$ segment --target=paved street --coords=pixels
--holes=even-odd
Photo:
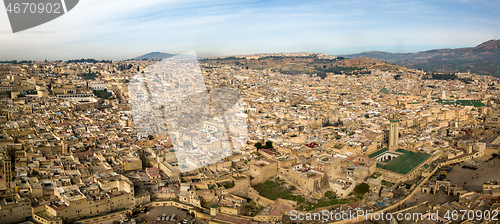
[[[176,214],[176,221],[157,221],[157,223],[166,224],[173,224],[183,220],[186,218],[192,219],[194,217],[189,215],[188,216],[187,212],[173,206],[169,206],[165,207],[155,207],[150,210],[149,209],[149,214],[144,213],[140,213],[138,217],[142,219],[148,221],[145,223],[152,223],[157,220],[157,217],[163,215],[161,214],[173,215],[171,214]],[[195,224],[204,224],[209,223],[201,219],[197,218],[194,220],[196,220]]]
[[[448,201],[452,201],[456,199],[458,199],[458,197],[451,195],[447,195],[447,193],[442,189],[435,193],[436,194],[422,193],[421,191],[417,191],[411,198],[411,199],[406,202],[402,207],[403,208],[410,207],[418,203],[425,202],[423,201],[434,202],[440,204]]]
[[[145,213],[141,213],[136,217],[134,217],[134,219],[141,218],[141,219],[146,221],[146,223],[155,223],[155,221],[159,224],[173,224],[181,222],[186,218],[192,219],[194,217],[192,216],[187,214],[187,212],[177,208],[177,207],[172,206],[168,206],[166,207],[154,207],[149,210],[149,214]],[[157,217],[163,215],[161,214],[173,215],[171,214],[176,214],[176,221],[157,221]],[[204,219],[196,218],[194,219],[196,220],[194,224],[206,224],[209,222],[202,220]],[[112,224],[114,220],[108,220],[104,222],[100,222],[103,224]],[[126,223],[131,223],[130,221]]]

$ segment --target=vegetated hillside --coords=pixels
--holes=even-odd
[[[442,49],[432,50],[414,53],[392,53],[376,51],[360,53],[360,54],[345,55],[344,57],[350,58],[367,57],[385,61],[410,68],[417,69],[422,69],[427,71],[453,73],[456,72],[466,72],[470,70],[471,73],[490,75],[500,77],[500,40],[490,40],[475,47],[468,48],[448,49]]]
[[[150,52],[152,53],[145,54],[141,56],[130,59],[133,60],[160,60],[164,58],[168,58],[174,56],[174,54],[165,53],[159,52]]]
[[[200,62],[209,64],[220,65],[226,65],[246,69],[265,70],[287,74],[295,75],[302,74],[316,74],[323,77],[328,73],[343,74],[367,74],[369,68],[377,68],[383,70],[391,70],[395,71],[399,69],[406,69],[399,66],[379,60],[368,58],[357,58],[349,59],[341,57],[334,59],[323,59],[312,56],[305,56],[301,57],[293,56],[269,56],[256,59],[249,59],[242,57],[229,57],[212,59],[201,59]]]

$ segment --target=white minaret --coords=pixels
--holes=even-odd
[[[442,100],[446,100],[446,95],[444,90],[443,89],[442,96]]]

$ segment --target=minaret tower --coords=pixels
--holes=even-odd
[[[390,119],[389,141],[389,149],[394,150],[398,148],[399,129],[399,121],[396,117],[396,115],[393,115],[392,119]]]

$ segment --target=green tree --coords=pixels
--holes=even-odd
[[[268,149],[273,148],[273,145],[271,141],[267,141],[265,144],[265,147],[263,148]]]
[[[369,185],[366,183],[362,183],[360,184],[354,188],[354,191],[359,194],[362,195],[363,195],[369,191]]]
[[[103,99],[108,99],[112,97],[113,95],[112,93],[107,91],[107,89],[103,89],[105,90],[95,90],[93,91],[96,97]]]
[[[324,197],[328,198],[332,198],[333,196],[333,192],[331,191],[327,191],[326,193],[325,191]]]
[[[258,142],[253,145],[258,149],[262,148],[262,143]]]
[[[87,73],[83,73],[80,75],[78,75],[84,79],[88,80],[92,80],[96,78],[98,75],[98,74],[94,72],[91,72]]]

